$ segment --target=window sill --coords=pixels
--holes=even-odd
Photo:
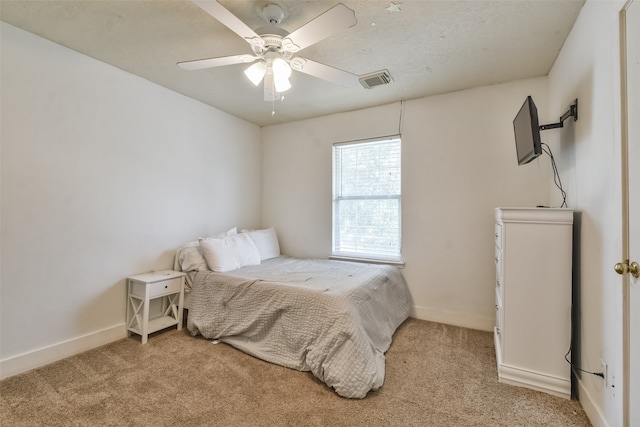
[[[405,264],[402,260],[398,261],[386,260],[375,259],[361,258],[342,256],[337,256],[333,255],[328,258],[334,260],[357,262],[373,264],[381,264],[394,266],[400,268],[404,268]]]

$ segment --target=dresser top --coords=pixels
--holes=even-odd
[[[573,224],[574,210],[565,208],[548,208],[526,207],[522,208],[503,207],[495,209],[495,217],[498,222],[543,222],[569,224]]]

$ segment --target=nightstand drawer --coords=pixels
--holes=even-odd
[[[149,294],[148,298],[151,299],[168,294],[180,292],[182,277],[175,278],[149,283]],[[131,295],[144,300],[147,283],[135,281],[132,281],[131,288]]]
[[[150,285],[149,298],[153,298],[164,295],[179,292],[180,290],[182,278],[175,278],[168,280],[152,283]]]

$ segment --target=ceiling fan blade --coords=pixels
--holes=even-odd
[[[307,59],[299,57],[295,57],[290,62],[291,68],[309,75],[346,87],[352,87],[358,85],[359,81],[359,76],[355,74],[332,67]]]
[[[181,68],[187,70],[197,70],[216,67],[236,64],[241,63],[249,63],[259,59],[259,57],[246,54],[238,55],[195,60],[179,62],[176,64]]]
[[[296,30],[282,40],[282,47],[287,51],[292,52],[296,52],[305,48],[312,44],[338,33],[357,24],[357,19],[353,10],[340,3],[330,9]]]
[[[237,17],[217,1],[213,0],[192,0],[192,2],[244,39],[251,45],[260,47],[264,45],[264,40],[256,33]]]

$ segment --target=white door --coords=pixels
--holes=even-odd
[[[623,48],[621,52],[622,64],[622,83],[623,145],[622,150],[623,158],[626,154],[626,169],[623,165],[623,193],[623,210],[627,214],[623,227],[623,260],[627,260],[631,268],[626,268],[629,272],[623,275],[624,296],[625,342],[624,349],[625,367],[624,408],[625,426],[640,426],[640,278],[634,277],[633,262],[640,263],[640,0],[630,0],[621,12],[621,38]]]

